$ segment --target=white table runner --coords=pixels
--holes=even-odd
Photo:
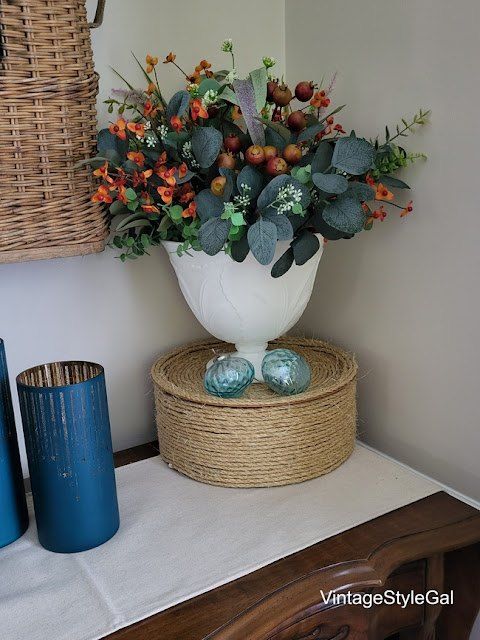
[[[209,486],[191,480],[170,469],[157,457],[116,470],[122,527],[113,539],[97,549],[72,555],[51,554],[38,544],[34,522],[23,538],[0,551],[0,637],[7,640],[96,640],[123,627],[239,577],[322,540],[438,491],[440,487],[397,464],[361,446],[357,447],[351,458],[337,470],[323,477],[300,484],[269,489],[229,489]]]

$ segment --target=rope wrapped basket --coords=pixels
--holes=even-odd
[[[353,356],[340,348],[319,340],[285,337],[272,342],[269,348],[289,348],[303,355],[311,367],[312,381],[308,390],[295,396],[278,396],[262,383],[250,385],[243,397],[236,399],[222,399],[207,394],[203,387],[204,367],[214,354],[231,351],[233,347],[217,340],[197,342],[172,351],[161,357],[152,368],[160,452],[163,459],[173,468],[196,480],[210,484],[231,487],[268,487],[302,482],[332,471],[345,461],[353,451],[356,432],[356,393],[357,365]]]

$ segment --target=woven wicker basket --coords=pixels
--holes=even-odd
[[[0,4],[0,176],[0,263],[92,253],[103,250],[108,229],[106,214],[100,206],[90,201],[94,186],[90,168],[75,169],[75,163],[94,155],[96,134],[96,98],[99,80],[94,72],[89,27],[87,21],[84,0],[3,0]]]
[[[282,397],[275,394],[263,384],[252,384],[241,399],[221,399],[208,395],[203,388],[203,376],[206,364],[213,354],[231,350],[230,346],[215,340],[192,344],[164,355],[153,365],[152,374],[155,390],[156,413],[161,456],[173,468],[197,480],[210,484],[234,487],[263,487],[289,484],[304,481],[332,471],[346,460],[353,451],[356,429],[356,386],[357,366],[353,357],[341,349],[321,341],[287,337],[273,342],[271,348],[291,348],[306,357],[312,371],[312,383],[307,391],[296,396]]]

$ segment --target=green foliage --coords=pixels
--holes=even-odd
[[[110,133],[109,129],[103,129],[99,131],[97,139],[97,146],[98,154],[117,166],[121,165],[122,159],[126,154],[128,149],[128,142],[122,140],[116,136]]]
[[[269,220],[261,218],[248,229],[247,236],[250,249],[257,260],[260,264],[265,265],[269,264],[273,259],[275,251],[277,239],[277,228],[275,224]]]
[[[231,224],[230,221],[224,220],[221,218],[211,218],[202,225],[198,234],[198,238],[203,251],[212,256],[220,252],[227,240]]]
[[[337,174],[331,174],[315,173],[311,176],[314,184],[322,191],[331,194],[340,194],[346,191],[349,183],[345,177]]]
[[[283,275],[289,270],[293,263],[294,259],[294,253],[292,248],[290,247],[275,263],[272,268],[271,273],[272,277],[277,278]]]
[[[311,169],[312,173],[322,173],[328,170],[332,163],[333,149],[331,145],[327,141],[322,141],[317,148],[313,159],[311,165]]]
[[[343,172],[353,175],[360,175],[366,173],[371,167],[375,157],[375,150],[372,144],[365,139],[353,137],[345,137],[337,140],[332,158],[332,166]]]
[[[197,207],[197,212],[202,222],[209,220],[211,218],[216,218],[221,216],[224,210],[224,205],[223,201],[212,193],[210,189],[205,189],[196,194],[195,200]]]
[[[274,223],[277,229],[277,241],[285,241],[293,239],[293,229],[292,225],[290,221],[286,216],[282,214],[272,213],[265,213],[263,216],[264,219]]]
[[[194,129],[192,136],[192,151],[200,167],[204,168],[208,168],[214,163],[218,156],[222,145],[223,139],[221,131],[218,130],[212,127],[199,127]]]
[[[247,195],[250,199],[255,200],[262,190],[264,183],[264,178],[262,174],[251,166],[249,165],[245,165],[238,174],[236,182],[239,193],[243,195]],[[248,188],[245,190],[243,185],[247,185]]]
[[[362,202],[366,202],[375,198],[375,190],[369,185],[365,183],[361,182],[349,182],[349,186],[348,188],[347,195],[355,197]]]
[[[188,107],[190,99],[190,94],[186,91],[182,90],[175,93],[170,100],[167,106],[166,114],[169,121],[174,116],[182,117],[185,113]]]
[[[253,71],[249,74],[253,87],[255,98],[255,103],[257,111],[260,112],[265,105],[267,94],[267,70],[264,65],[262,67]]]
[[[359,200],[347,194],[342,194],[333,201],[328,203],[323,212],[323,218],[329,225],[338,230],[347,233],[356,233],[362,230],[365,220],[365,214]]]
[[[295,261],[296,264],[300,266],[306,263],[318,250],[320,245],[318,237],[308,230],[303,229],[291,244]]]

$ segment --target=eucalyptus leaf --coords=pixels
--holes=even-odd
[[[265,66],[262,67],[253,71],[249,74],[252,82],[255,97],[255,101],[257,112],[259,112],[264,108],[266,100],[267,94],[267,70]]]
[[[231,247],[231,255],[233,259],[237,262],[243,262],[247,256],[250,250],[248,239],[247,235],[243,235],[238,241],[232,242]]]
[[[277,148],[278,150],[282,152],[288,143],[282,136],[281,134],[270,128],[268,126],[265,130],[265,139],[266,145],[273,146]]]
[[[327,224],[323,218],[323,214],[324,206],[316,206],[313,213],[306,222],[306,226],[312,227],[315,233],[320,233],[325,238],[329,240],[337,240],[345,237],[345,233],[334,228]]]
[[[199,242],[204,252],[211,256],[219,253],[224,246],[228,236],[231,224],[230,221],[216,217],[208,220],[201,226],[198,235]]]
[[[343,176],[336,174],[332,174],[314,173],[312,176],[312,180],[315,185],[324,192],[331,194],[340,194],[346,191],[348,187],[348,180]]]
[[[362,230],[365,220],[365,214],[358,199],[347,194],[342,194],[333,201],[326,205],[323,214],[323,219],[331,226],[340,231],[347,233],[356,233]]]
[[[277,240],[282,241],[291,240],[294,234],[292,225],[290,221],[286,216],[282,214],[270,213],[265,213],[263,216],[264,219],[274,223],[277,229]]]
[[[170,100],[167,106],[166,113],[168,121],[174,116],[182,117],[186,111],[188,107],[190,99],[190,95],[186,90],[182,90],[175,93]]]
[[[238,100],[235,93],[234,92],[230,87],[226,86],[221,90],[220,96],[222,99],[236,105],[238,104]]]
[[[300,266],[304,264],[318,251],[320,244],[318,237],[310,231],[305,229],[294,240],[291,245],[294,255],[295,263]]]
[[[249,165],[245,165],[239,173],[236,182],[239,193],[243,195],[247,195],[251,200],[255,200],[262,190],[264,182],[264,177],[260,172]],[[251,188],[244,193],[242,186],[244,184]]]
[[[292,265],[294,261],[294,256],[293,249],[290,247],[275,263],[272,268],[271,273],[271,277],[277,278],[282,276],[289,270]]]
[[[199,96],[203,97],[207,91],[213,91],[218,92],[220,88],[220,83],[216,80],[212,78],[207,78],[201,81],[199,86],[198,91]]]
[[[257,207],[261,210],[267,208],[271,203],[275,201],[278,195],[279,190],[284,186],[290,181],[290,177],[284,174],[279,176],[274,177],[263,189],[259,195],[257,202]]]
[[[210,189],[205,189],[196,194],[195,201],[197,208],[197,212],[202,222],[203,222],[211,218],[217,218],[221,216],[224,210],[224,204],[223,200],[213,194]]]
[[[280,135],[286,143],[290,143],[292,135],[289,129],[282,124],[281,123],[273,122],[257,117],[257,119],[267,127],[267,130],[270,130]]]
[[[299,133],[297,139],[297,143],[299,143],[310,140],[316,135],[321,132],[325,128],[322,123],[318,122],[316,124],[309,126]]]
[[[228,202],[233,194],[236,176],[235,172],[231,169],[222,167],[219,170],[220,175],[226,178],[226,182],[222,196],[223,202]]]
[[[99,131],[97,138],[97,144],[98,154],[112,161],[111,157],[113,153],[117,154],[120,159],[124,157],[128,150],[128,140],[122,140],[117,136],[113,134],[107,129],[103,129]],[[110,155],[106,153],[110,151]]]
[[[312,173],[322,173],[328,169],[331,165],[332,160],[333,152],[332,146],[326,141],[322,141],[318,147],[316,151],[313,159],[311,163]]]
[[[249,246],[252,253],[259,263],[263,265],[269,264],[273,259],[275,252],[277,237],[277,228],[274,223],[265,219],[261,218],[249,228],[247,234]]]
[[[352,195],[359,199],[361,202],[365,202],[374,199],[375,195],[375,190],[369,185],[365,183],[359,182],[349,182],[349,188],[347,194]]]
[[[200,167],[207,168],[213,164],[218,156],[223,142],[222,133],[218,130],[212,127],[206,126],[208,127],[195,127],[192,136],[192,151]]]
[[[332,161],[332,166],[351,175],[360,175],[367,172],[371,168],[375,155],[375,148],[366,140],[361,138],[345,137],[337,140],[333,154]]]
[[[380,177],[380,182],[386,186],[393,188],[404,189],[410,189],[410,186],[403,181],[388,175],[385,175]]]

